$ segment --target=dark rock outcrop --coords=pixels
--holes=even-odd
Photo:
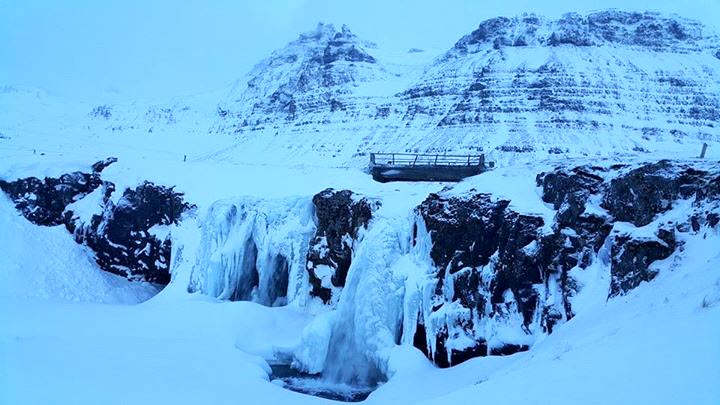
[[[611,276],[610,297],[616,296],[636,288],[642,281],[650,281],[656,277],[657,271],[651,268],[650,263],[667,258],[675,251],[676,245],[674,230],[659,229],[656,239],[634,238],[630,235],[624,234],[615,236],[611,251],[612,264],[611,269]]]
[[[717,198],[720,194],[720,177],[714,177],[707,172],[682,165],[678,166],[667,159],[656,163],[644,165],[612,180],[603,199],[603,207],[613,215],[616,220],[630,222],[637,226],[643,226],[649,224],[659,214],[672,209],[675,200],[693,198],[698,202],[709,198]]]
[[[67,206],[89,194],[102,185],[100,174],[106,167],[115,162],[116,158],[110,158],[103,161],[99,161],[92,166],[93,172],[87,173],[78,171],[62,175],[58,178],[48,177],[41,179],[34,177],[25,178],[10,182],[0,180],[0,187],[14,202],[17,209],[32,223],[45,226],[53,226],[67,223],[65,212]]]
[[[311,295],[321,298],[326,304],[332,300],[332,287],[344,287],[348,270],[351,264],[353,243],[358,237],[360,229],[365,228],[372,217],[372,212],[378,207],[378,203],[359,196],[348,190],[337,191],[332,189],[326,189],[313,197],[317,223],[317,229],[315,235],[311,241],[307,257],[307,268],[309,273],[311,286]]]
[[[82,224],[74,231],[77,242],[85,244],[96,253],[96,260],[102,269],[132,279],[167,284],[170,280],[169,270],[171,243],[169,238],[159,238],[151,232],[151,227],[177,224],[182,213],[191,208],[191,205],[183,201],[182,194],[164,186],[160,186],[146,182],[133,189],[126,189],[116,204],[111,201],[107,201],[102,215],[94,215],[90,224]]]
[[[536,179],[543,201],[556,211],[552,224],[546,224],[542,217],[512,211],[509,201],[474,192],[456,196],[432,193],[416,210],[431,240],[430,257],[436,270],[433,297],[419,318],[413,343],[440,367],[453,365],[473,357],[489,355],[504,355],[528,349],[527,340],[523,336],[496,341],[485,335],[488,323],[502,327],[519,328],[529,337],[542,333],[551,333],[557,324],[570,320],[574,315],[571,302],[581,285],[576,278],[597,260],[611,271],[608,298],[624,294],[656,276],[658,271],[653,263],[670,257],[682,242],[676,241],[676,232],[699,232],[705,227],[716,227],[720,222],[720,166],[706,165],[691,166],[671,161],[661,161],[631,168],[627,165],[563,167],[538,175]],[[684,219],[672,218],[653,225],[661,215],[679,204],[682,199],[689,208]]]
[[[495,200],[488,194],[475,194],[466,198],[460,197],[445,197],[432,193],[417,209],[432,240],[431,259],[438,270],[435,291],[436,303],[431,312],[442,312],[444,306],[456,303],[469,310],[467,315],[440,326],[434,342],[422,342],[427,346],[420,348],[427,352],[431,346],[436,350],[429,355],[441,367],[457,364],[469,358],[488,354],[488,345],[484,336],[475,329],[474,319],[509,317],[509,312],[517,311],[521,316],[523,329],[527,330],[535,319],[535,314],[541,300],[535,285],[542,285],[553,264],[551,256],[554,241],[543,237],[541,230],[545,223],[541,217],[520,214],[508,208],[509,200]],[[453,349],[448,352],[446,341],[451,331],[459,328],[476,343],[461,350]],[[514,348],[521,349],[526,346],[517,342],[508,342],[504,345],[490,350],[508,354]],[[513,295],[513,310],[507,301],[507,291]],[[444,287],[446,282],[452,282],[452,288]]]
[[[115,184],[101,180],[101,171],[116,161],[114,157],[92,164],[92,173],[74,172],[55,178],[48,177],[42,180],[32,177],[9,182],[0,180],[0,188],[7,193],[15,203],[17,209],[30,221],[38,225],[49,226],[64,225],[69,232],[73,233],[76,241],[86,245],[95,253],[95,258],[101,269],[132,279],[166,284],[170,281],[169,269],[171,245],[170,239],[165,237],[159,238],[150,231],[154,226],[176,224],[182,214],[193,206],[183,201],[182,194],[165,187],[146,182],[133,189],[126,189],[116,204],[110,199],[115,191]],[[84,223],[68,206],[102,187],[102,199],[97,202],[103,206],[102,214],[93,216],[89,223]]]

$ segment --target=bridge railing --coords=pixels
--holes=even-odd
[[[370,164],[373,166],[476,166],[485,167],[485,158],[483,154],[479,155],[457,155],[435,154],[390,153],[370,153]]]

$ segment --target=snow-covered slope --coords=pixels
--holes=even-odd
[[[6,307],[11,302],[35,301],[39,299],[53,301],[71,301],[118,304],[120,303],[133,304],[147,300],[157,293],[156,287],[143,283],[131,283],[125,278],[104,272],[95,264],[90,250],[76,244],[68,233],[62,227],[42,228],[29,223],[17,212],[9,199],[3,193],[0,197],[0,242],[3,252],[0,256],[0,269],[2,273],[2,283],[0,283],[0,305]]]

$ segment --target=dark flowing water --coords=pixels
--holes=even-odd
[[[272,372],[270,379],[274,382],[281,382],[283,387],[290,390],[301,393],[344,402],[360,402],[366,399],[377,387],[357,386],[339,383],[333,383],[322,378],[322,376],[303,373],[293,368],[287,364],[270,365]]]

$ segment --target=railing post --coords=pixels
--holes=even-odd
[[[392,157],[392,165],[395,165],[395,155],[393,152]]]
[[[438,157],[440,155],[436,154],[434,165],[437,166],[437,163]]]

